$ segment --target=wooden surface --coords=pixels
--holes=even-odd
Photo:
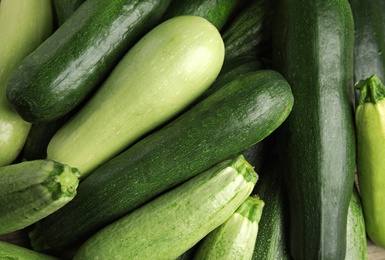
[[[371,260],[385,260],[385,249],[379,248],[381,247],[376,246],[370,241],[368,241],[368,259]]]

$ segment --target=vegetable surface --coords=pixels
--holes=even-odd
[[[285,181],[288,193],[290,212],[290,233],[291,253],[295,259],[344,259],[346,250],[346,227],[348,207],[352,193],[355,169],[355,139],[353,105],[353,73],[354,29],[352,13],[347,0],[330,0],[313,2],[301,0],[280,1],[275,17],[273,45],[274,66],[286,79],[292,88],[295,104],[288,119],[280,130],[279,151],[283,164]]]
[[[181,183],[212,166],[241,152],[248,147],[262,140],[275,130],[286,118],[290,112],[293,104],[293,99],[290,87],[280,74],[274,71],[258,71],[240,76],[162,128],[139,141],[131,147],[107,162],[82,181],[79,186],[77,196],[61,210],[39,222],[30,234],[33,246],[37,250],[65,248],[78,242],[91,235],[97,230],[135,209],[167,190]]]
[[[113,68],[127,51],[146,33],[156,25],[162,14],[169,4],[169,0],[137,0],[133,1],[123,0],[108,1],[100,0],[88,0],[81,5],[51,36],[23,61],[13,74],[7,85],[7,97],[14,110],[18,112],[23,119],[29,122],[41,122],[54,120],[65,115],[75,108],[93,92],[109,74]]]
[[[360,93],[360,97],[357,103],[356,112],[357,152],[357,174],[365,219],[366,231],[370,239],[376,244],[385,248],[385,209],[384,205],[385,201],[385,159],[383,155],[385,148],[385,120],[384,116],[385,110],[385,87],[375,74],[372,77],[359,81],[356,87]]]
[[[6,242],[0,241],[0,259],[11,260],[59,260],[58,258],[48,255],[37,252],[30,249]]]
[[[31,124],[23,120],[11,107],[6,96],[6,85],[13,72],[22,60],[43,42],[52,33],[52,9],[50,0],[33,1],[15,0],[3,0],[0,4],[0,33],[1,37],[0,46],[0,139],[0,167],[12,163],[20,153],[30,130]]]
[[[124,217],[109,225],[94,235],[84,243],[76,253],[74,259],[175,259],[194,245],[229,218],[237,210],[243,216],[250,212],[246,217],[256,225],[260,208],[252,202],[253,209],[246,208],[241,206],[241,211],[237,209],[249,196],[258,178],[252,166],[240,155],[235,159],[222,162],[181,185],[171,190]],[[247,232],[240,232],[244,235],[248,235]],[[254,206],[258,208],[255,213]],[[255,226],[251,230],[255,232]],[[256,235],[252,232],[251,236]]]
[[[47,158],[59,161],[78,168],[83,178],[99,166],[122,151],[149,132],[170,120],[183,110],[209,87],[218,75],[224,61],[224,48],[222,39],[217,29],[205,19],[197,16],[179,16],[162,23],[147,34],[130,50],[114,69],[108,78],[89,101],[52,137],[47,149]]]
[[[71,200],[76,194],[76,190],[79,180],[78,181],[79,174],[77,170],[68,166],[53,161],[43,160],[37,160],[18,163],[0,167],[0,234],[5,234],[22,229],[32,224],[49,215],[63,206]]]

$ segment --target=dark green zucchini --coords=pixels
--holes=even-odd
[[[58,26],[61,26],[86,0],[54,0],[53,2],[57,20]]]
[[[258,57],[265,57],[270,58],[272,34],[272,22],[276,4],[277,4],[278,0],[262,0],[260,1],[251,1],[246,4],[246,6],[241,9],[230,23],[222,31],[223,38],[225,45],[225,49],[226,53],[225,60],[230,60],[239,57],[251,55]]]
[[[265,138],[275,130],[286,118],[290,112],[294,101],[291,92],[290,87],[280,74],[271,70],[251,73],[239,77],[228,84],[162,128],[142,139],[128,149],[106,163],[96,170],[79,185],[77,196],[68,206],[46,218],[37,224],[30,234],[33,247],[39,251],[61,249],[75,245],[91,235],[97,230],[135,209],[167,190],[183,182],[217,163],[233,156]]]
[[[292,89],[295,101],[292,112],[280,129],[278,147],[285,171],[284,176],[288,194],[290,210],[290,233],[291,253],[295,259],[344,259],[346,250],[346,232],[347,214],[354,180],[356,152],[353,106],[353,74],[354,28],[352,13],[347,0],[308,1],[304,0],[288,0],[280,2],[275,16],[273,46],[273,54],[274,66],[288,81]]]
[[[377,75],[381,82],[385,82],[385,17],[380,10],[385,10],[385,1],[379,0],[350,0],[350,4],[353,14],[355,33],[354,70],[354,81],[355,83],[361,80],[368,78],[374,74]]]
[[[136,0],[132,1],[124,0],[107,1],[101,0],[88,0],[79,7],[51,36],[23,61],[13,74],[8,82],[7,89],[7,97],[11,105],[25,121],[38,122],[51,121],[67,114],[88,96],[104,79],[122,57],[140,38],[157,24],[161,16],[169,4],[169,0]]]
[[[273,154],[265,161],[259,172],[259,180],[252,193],[252,194],[260,197],[265,203],[265,204],[259,224],[259,229],[253,255],[253,259],[257,260],[276,260],[291,259],[289,247],[289,209],[287,205],[287,200],[283,178],[285,171],[279,162],[277,154]]]
[[[200,16],[206,19],[212,23],[220,31],[223,27],[230,19],[235,13],[241,5],[244,0],[219,0],[215,1],[209,0],[186,0],[182,1],[178,0],[172,0],[168,8],[164,14],[162,20],[166,20],[176,16],[185,15],[195,15]]]

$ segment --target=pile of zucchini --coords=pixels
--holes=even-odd
[[[385,88],[385,43],[381,38],[385,33],[385,17],[380,11],[385,4],[377,0],[265,0],[257,1],[235,0],[113,0],[0,0],[0,169],[0,241],[1,259],[266,259],[367,259],[367,237],[379,246],[385,248]],[[28,240],[21,245],[6,241],[5,237],[21,235]]]

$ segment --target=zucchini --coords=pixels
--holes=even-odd
[[[0,145],[1,149],[0,154],[0,166],[8,165],[14,161],[20,153],[30,130],[31,124],[23,120],[11,107],[6,97],[6,85],[11,75],[21,61],[36,48],[51,34],[53,25],[52,16],[52,9],[50,0],[33,1],[15,0],[3,0],[0,4],[0,34],[2,39],[0,42],[0,62],[1,66],[0,73]]]
[[[346,250],[346,225],[348,208],[354,183],[355,165],[355,136],[353,108],[353,80],[354,28],[352,13],[347,0],[330,0],[322,1],[288,0],[280,2],[275,16],[273,46],[273,60],[275,69],[281,73],[289,83],[293,92],[295,103],[292,112],[280,130],[278,148],[285,172],[284,177],[288,193],[290,213],[290,233],[291,253],[295,259],[344,259]]]
[[[79,7],[87,0],[54,0],[53,3],[57,21],[59,28]]]
[[[364,260],[368,259],[367,236],[366,237],[365,221],[362,206],[361,199],[358,191],[356,187],[354,187],[352,197],[350,202],[348,211],[347,230],[347,239],[346,260]]]
[[[352,10],[354,21],[355,32],[354,69],[354,82],[356,83],[361,80],[368,78],[374,74],[383,82],[385,82],[385,41],[383,40],[385,37],[385,18],[379,10],[385,10],[385,2],[380,0],[350,0],[350,5]]]
[[[0,259],[11,260],[59,260],[59,259],[53,256],[37,252],[27,248],[6,242],[0,241]]]
[[[201,242],[195,255],[194,254],[194,259],[198,260],[203,259],[220,259],[224,260],[251,259],[257,238],[259,222],[262,214],[265,203],[256,196],[249,196],[231,216],[222,224],[214,230],[209,233]]]
[[[285,171],[281,168],[281,164],[276,153],[275,153],[266,159],[259,172],[259,180],[252,193],[252,195],[256,195],[265,202],[265,204],[259,224],[258,236],[253,253],[252,259],[259,260],[268,260],[272,259],[277,260],[284,260],[292,259],[289,247],[289,211],[283,178]]]
[[[117,0],[113,1],[95,0],[88,0],[81,5],[50,37],[27,57],[14,72],[7,85],[7,96],[11,105],[20,115],[25,120],[29,122],[41,122],[52,121],[65,115],[75,108],[99,86],[126,52],[146,33],[155,26],[171,0]]]
[[[365,218],[366,230],[369,238],[376,244],[385,248],[385,210],[384,206],[385,200],[385,189],[384,191],[385,179],[384,171],[385,163],[385,159],[382,154],[385,149],[385,122],[384,118],[385,104],[385,87],[375,74],[369,78],[359,81],[356,86],[360,93],[360,98],[358,99],[355,117],[357,137],[357,175]]]
[[[227,27],[222,30],[222,36],[224,41],[226,54],[225,61],[244,56],[266,57],[270,58],[271,45],[272,41],[272,22],[276,4],[277,4],[278,0],[262,0],[260,1],[249,1],[236,15],[233,20],[229,23]]]
[[[243,155],[231,160],[227,160],[215,166],[191,179],[104,228],[86,241],[75,254],[74,260],[89,259],[175,259],[201,240],[209,233],[226,221],[249,196],[258,178],[252,167],[243,157]],[[257,218],[257,212],[251,212],[249,218]],[[248,209],[243,209],[240,214],[244,215]]]
[[[88,237],[97,230],[135,209],[167,190],[181,183],[214,165],[239,153],[248,147],[262,140],[277,128],[286,118],[290,112],[293,104],[293,99],[290,87],[280,74],[274,71],[259,71],[250,74],[246,74],[237,78],[165,126],[142,139],[129,148],[100,167],[79,184],[77,196],[61,210],[44,219],[37,224],[30,234],[33,247],[37,250],[60,249],[74,245]]]
[[[172,119],[208,88],[218,75],[224,61],[224,48],[222,39],[217,29],[205,19],[197,16],[180,16],[168,20],[152,30],[141,39],[125,56],[114,69],[108,78],[93,96],[52,138],[47,147],[47,158],[62,162],[78,168],[84,178],[99,166],[119,153],[149,132]]]
[[[169,6],[163,15],[162,20],[167,20],[174,17],[184,15],[194,15],[203,17],[209,21],[220,31],[238,10],[239,6],[242,4],[243,0],[220,0],[216,1],[208,0],[186,0],[182,1],[178,0],[172,0]]]
[[[57,210],[73,199],[76,194],[76,190],[79,180],[78,181],[79,174],[77,169],[53,161],[45,160],[34,160],[0,167],[0,234],[4,234],[19,230],[27,227]]]

